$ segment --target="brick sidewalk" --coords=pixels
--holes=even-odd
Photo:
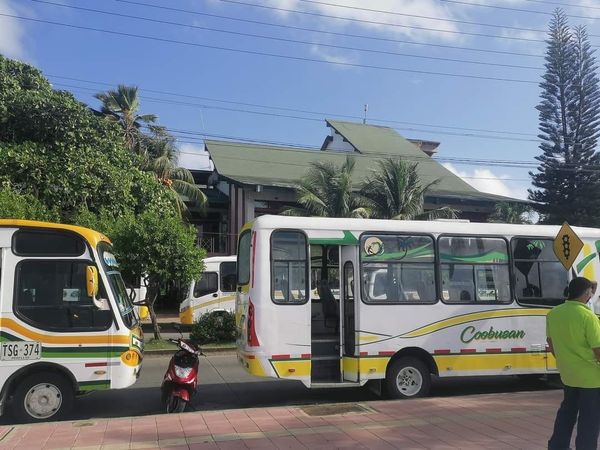
[[[392,401],[378,401],[353,404],[319,405],[304,407],[280,407],[188,413],[176,415],[164,415],[0,427],[0,449],[79,449],[83,450],[156,449],[325,449],[345,448],[354,449],[461,449],[465,450],[498,449],[545,449],[557,408],[562,398],[562,390]]]

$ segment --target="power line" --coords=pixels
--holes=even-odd
[[[407,17],[445,22],[480,26],[504,29],[542,33],[546,34],[547,30],[534,29],[528,28],[518,27],[507,25],[492,24],[455,19],[404,13],[388,10],[384,10],[361,7],[346,5],[314,0],[297,0],[302,2],[307,3],[333,7],[359,11],[372,12],[396,16]]]
[[[418,30],[453,34],[500,39],[544,43],[545,39],[537,39],[512,36],[498,35],[450,30],[446,30],[437,28],[421,27],[409,25],[396,24],[392,23],[353,18],[299,10],[251,3],[239,0],[219,0],[222,2],[258,8],[292,13],[317,17],[369,24],[374,25],[414,29]]]
[[[186,45],[196,47],[239,53],[262,56],[306,62],[311,62],[348,67],[387,71],[410,73],[422,75],[433,75],[457,78],[465,78],[492,81],[509,82],[527,84],[538,84],[538,81],[498,77],[454,73],[407,69],[396,67],[383,66],[326,60],[314,58],[286,55],[250,50],[245,50],[219,46],[215,46],[186,41],[177,40],[137,34],[76,25],[66,23],[21,16],[10,14],[0,13],[0,16],[13,18],[28,21],[81,30],[92,31],[120,36],[131,37],[148,40],[179,45]]]
[[[178,101],[159,98],[154,97],[140,96],[140,99],[153,103],[178,105],[208,109],[243,113],[289,119],[321,122],[328,117],[342,117],[334,113],[329,114],[314,112],[304,112],[311,114],[317,114],[323,116],[319,118],[315,118],[285,114],[273,113],[236,108],[221,107],[212,105]],[[503,140],[523,142],[532,142],[539,143],[539,139],[532,139],[498,136],[486,135],[471,133],[462,133],[438,130],[430,130],[404,126],[395,128],[398,130],[416,132],[475,138],[497,140]],[[370,119],[374,122],[382,122],[429,127],[438,127],[435,125],[418,123],[384,120]],[[57,86],[61,86],[77,90],[84,90],[94,92],[98,91],[95,89],[62,83],[53,83]],[[487,130],[467,129],[458,127],[450,127],[438,126],[444,128],[461,130],[480,131],[499,134],[504,133],[499,131]],[[357,116],[343,116],[346,118],[361,119]],[[506,133],[527,135],[524,133],[516,133],[506,132]],[[265,107],[263,106],[253,105],[256,107]]]
[[[451,58],[428,56],[390,51],[338,45],[287,38],[226,30],[163,20],[155,19],[109,11],[81,7],[57,3],[45,0],[30,0],[32,2],[94,13],[161,24],[175,26],[184,27],[206,31],[222,33],[277,41],[282,42],[293,43],[312,46],[313,45],[318,45],[323,47],[377,54],[441,61],[480,65],[522,69],[538,70],[542,69],[537,66],[529,66],[510,64],[489,62]]]
[[[488,49],[440,44],[411,40],[405,40],[372,36],[331,31],[289,25],[285,25],[269,22],[234,17],[214,14],[185,9],[155,5],[148,3],[130,0],[113,0],[122,3],[135,5],[163,10],[214,18],[261,25],[281,28],[300,31],[305,31],[335,36],[355,38],[397,43],[442,48],[454,49],[458,50],[508,55],[525,57],[544,58],[543,55]]]
[[[316,0],[297,0],[306,3],[317,4],[341,8],[386,14],[399,16],[403,16],[454,23],[473,25],[520,31],[534,32],[547,34],[547,30],[518,27],[506,25],[491,24],[447,18],[434,17],[403,13],[394,11],[373,9],[325,2]],[[525,0],[527,1],[565,6],[578,6],[561,3],[544,1],[542,0]],[[600,35],[589,34],[590,37],[600,37]],[[523,10],[514,9],[520,11],[537,12],[539,11]],[[587,7],[591,9],[600,9],[600,7]],[[585,18],[587,17],[575,16],[570,16],[573,17]],[[580,8],[585,6],[579,5]]]
[[[253,103],[226,100],[215,98],[198,96],[167,91],[141,88],[144,92],[208,101],[252,107],[316,115],[324,117],[337,117],[358,120],[363,120],[362,116],[349,115],[327,112],[301,109]],[[413,122],[376,118],[369,118],[370,122],[395,124],[439,128],[455,130],[522,136],[535,137],[535,134],[503,130],[495,130],[475,128],[470,128]],[[113,87],[118,83],[113,83],[94,81],[51,74],[46,74],[48,77],[60,79]],[[55,83],[67,87],[71,87],[79,89],[88,89],[96,93],[95,89],[61,83]]]
[[[469,6],[480,7],[518,12],[546,15],[547,16],[553,16],[554,13],[545,11],[533,10],[519,8],[485,4],[481,3],[472,3],[460,0],[439,0],[437,1],[448,3],[464,5]],[[587,16],[572,14],[568,14],[565,16],[572,18],[584,19],[591,20],[596,20],[600,19],[600,17],[596,16]],[[225,1],[227,0],[220,0]]]
[[[565,3],[543,0],[523,0],[534,3],[546,4],[565,7],[576,7],[595,10],[600,10],[600,7],[591,6],[587,5],[579,4]]]

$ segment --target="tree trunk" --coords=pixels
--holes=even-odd
[[[160,328],[157,322],[156,313],[155,315],[154,306],[155,302],[158,297],[159,293],[159,284],[151,279],[148,286],[147,297],[147,305],[149,312],[151,320],[153,326],[154,338],[159,340],[161,339]]]

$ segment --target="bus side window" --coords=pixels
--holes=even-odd
[[[236,288],[236,262],[224,262],[220,264],[221,292],[235,292]]]
[[[506,303],[511,303],[507,242],[503,239],[471,236],[441,236],[439,240],[440,263],[442,283],[442,299],[448,303],[481,303],[485,302]]]
[[[434,240],[430,236],[420,235],[365,234],[361,238],[361,248],[360,259],[363,289],[363,300],[367,303],[436,303]]]
[[[193,294],[195,298],[198,298],[210,294],[218,292],[218,274],[215,272],[203,272],[200,280],[196,281]]]
[[[568,272],[557,259],[553,251],[553,241],[549,239],[529,238],[514,238],[511,243],[515,280],[515,291],[517,302],[530,305],[553,306],[563,302],[565,295],[565,289],[568,284]]]

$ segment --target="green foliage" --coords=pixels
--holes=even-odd
[[[410,220],[419,219],[452,218],[456,218],[456,211],[448,207],[444,207],[424,212],[424,194],[440,181],[435,180],[427,184],[421,184],[417,169],[417,163],[409,163],[399,159],[388,158],[378,161],[377,167],[371,170],[371,174],[366,179],[361,190],[361,195],[365,198],[364,203],[368,210],[371,218]]]
[[[226,311],[214,311],[214,312],[203,314],[192,327],[190,338],[198,343],[203,344],[222,342],[230,342],[235,340],[236,336],[235,315]]]
[[[92,211],[107,209],[116,215],[136,206],[136,200],[132,194],[136,166],[117,125],[101,119],[69,93],[61,91],[54,91],[38,71],[19,62],[8,60],[0,56],[0,182],[8,182],[19,191],[33,195],[48,207],[58,209],[63,217],[68,216],[83,205]]]
[[[359,195],[353,190],[352,181],[352,175],[356,161],[349,155],[341,166],[328,162],[317,161],[312,163],[310,169],[302,179],[297,189],[298,201],[302,208],[290,208],[282,214],[291,215],[297,215],[331,217],[346,217],[363,218],[368,217],[368,211],[363,206]]]
[[[55,210],[50,210],[32,195],[28,194],[19,194],[9,187],[5,187],[0,187],[0,218],[21,219],[47,221],[55,222],[59,220],[59,213]]]
[[[531,224],[532,222],[531,216],[533,211],[529,205],[521,203],[502,202],[497,204],[496,203],[495,211],[489,218],[490,222],[506,223],[517,224]]]
[[[422,185],[418,175],[416,163],[411,164],[399,159],[389,158],[378,162],[377,167],[373,168],[359,191],[353,189],[351,178],[355,163],[353,158],[348,156],[345,163],[340,167],[328,162],[315,162],[303,178],[297,190],[298,202],[302,207],[288,209],[282,214],[291,215],[393,219],[409,220],[413,219],[456,218],[456,210],[446,207],[424,212],[424,195],[438,180]]]
[[[566,221],[574,225],[596,226],[600,220],[600,171],[595,169],[600,163],[600,157],[596,151],[597,140],[600,133],[600,88],[595,57],[584,27],[579,27],[572,31],[569,27],[566,14],[557,9],[550,25],[545,68],[542,84],[541,103],[536,107],[539,112],[540,147],[542,154],[536,158],[540,163],[536,173],[530,172],[535,189],[529,190],[529,198],[537,203],[536,207],[545,223],[559,224]]]

